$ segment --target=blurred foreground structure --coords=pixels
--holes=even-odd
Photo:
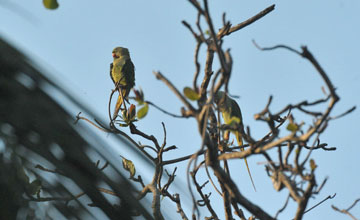
[[[75,116],[68,113],[65,108],[51,97],[51,93],[59,94],[67,99],[73,105],[87,109],[78,102],[57,85],[50,81],[43,72],[19,51],[0,38],[0,219],[50,219],[69,218],[82,219],[102,218],[119,219],[130,219],[134,209],[139,210],[146,219],[152,219],[141,205],[131,194],[131,185],[112,164],[107,163],[103,166],[104,161],[108,161],[107,155],[97,149],[101,141],[98,139],[96,144],[85,139],[84,134],[95,136],[91,131],[80,126],[74,126]],[[111,176],[105,174],[101,171],[106,166],[112,170]],[[89,158],[89,152],[99,158],[101,164]],[[103,194],[112,194],[117,202],[110,201]],[[79,200],[84,194],[88,197],[87,203]],[[86,113],[91,115],[91,111]]]

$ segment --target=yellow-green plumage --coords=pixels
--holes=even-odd
[[[115,47],[112,53],[114,60],[110,65],[110,76],[114,83],[119,89],[119,95],[113,116],[114,120],[117,116],[123,102],[122,95],[126,100],[131,89],[135,84],[135,75],[134,66],[131,60],[129,52],[127,48],[119,47]],[[121,89],[122,96],[121,97],[120,90]]]
[[[222,91],[218,91],[214,96],[214,100],[223,116],[224,122],[227,125],[238,127],[243,124],[242,117],[242,116],[240,108],[236,101],[232,99],[223,92]],[[243,145],[243,139],[241,133],[238,131],[232,130],[234,131],[230,131],[235,135],[238,145],[241,146]],[[244,158],[244,159],[250,179],[255,190],[256,191],[255,185],[249,168],[248,163],[246,158]],[[225,132],[225,137],[229,137],[229,130],[228,130],[226,131]],[[240,148],[242,152],[245,149],[241,148]]]

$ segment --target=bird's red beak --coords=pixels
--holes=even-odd
[[[112,57],[117,58],[116,54],[114,53],[112,53]]]

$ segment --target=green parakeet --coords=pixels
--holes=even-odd
[[[135,73],[134,69],[135,69],[134,65],[131,60],[129,52],[127,48],[117,47],[112,50],[113,61],[110,65],[110,75],[115,85],[119,87],[123,96],[126,100],[131,89],[135,84]],[[114,120],[117,116],[122,104],[123,104],[123,100],[119,89],[119,95],[113,116]]]
[[[236,101],[232,99],[223,92],[222,91],[218,91],[214,96],[214,100],[217,105],[219,110],[222,114],[224,121],[226,125],[234,126],[235,127],[243,123],[242,118],[242,116],[240,108]],[[238,131],[232,130],[234,131],[230,131],[235,135],[238,145],[241,146],[243,145],[243,139],[241,133]],[[250,179],[255,190],[256,191],[255,185],[249,168],[248,163],[246,158],[244,158],[244,159]],[[227,130],[224,134],[225,139],[229,139],[229,130]],[[241,151],[244,151],[244,149],[240,147]]]

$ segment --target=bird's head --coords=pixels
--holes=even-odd
[[[129,52],[127,48],[119,47],[117,47],[113,49],[112,54],[113,58],[115,59],[123,57],[127,57],[131,56],[129,54]]]
[[[214,96],[214,101],[219,108],[224,108],[226,105],[227,100],[227,96],[226,96],[225,92],[221,91],[218,91]]]

